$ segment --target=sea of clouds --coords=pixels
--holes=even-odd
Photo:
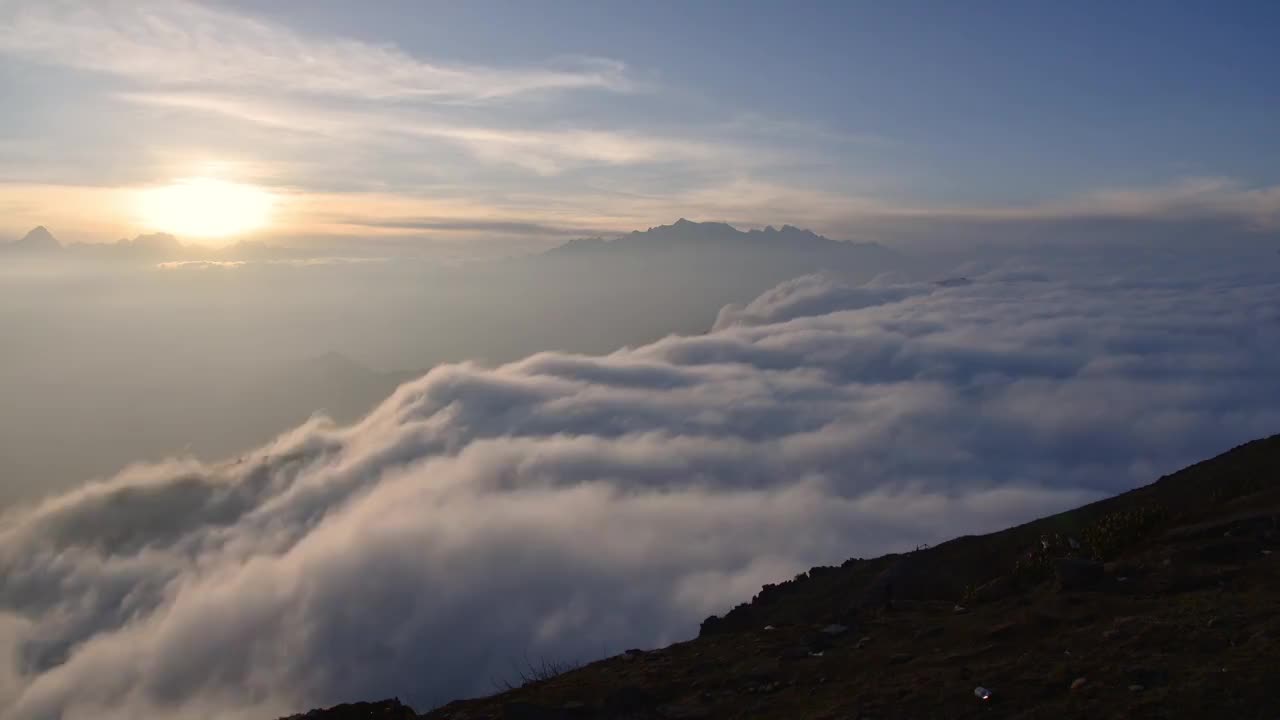
[[[884,278],[858,287],[816,275],[785,283],[745,306],[724,308],[712,331],[597,356],[544,353],[500,367],[449,364],[403,386],[362,421],[347,427],[316,419],[255,451],[214,465],[183,461],[141,466],[0,519],[0,715],[14,719],[263,718],[336,702],[396,695],[422,708],[462,695],[485,693],[524,659],[577,660],[691,637],[701,621],[806,568],[998,528],[1097,499],[1280,428],[1280,285],[1273,267],[1205,268],[1189,262],[1173,268],[970,268],[968,282],[913,283]]]

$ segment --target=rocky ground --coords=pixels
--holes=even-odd
[[[535,720],[747,718],[1214,718],[1280,718],[1280,571],[1280,459],[1280,435],[1253,442],[1123,495],[995,534],[965,537],[914,552],[814,569],[791,581],[766,587],[750,602],[703,624],[698,638],[655,651],[634,650],[482,699],[458,701],[420,716],[396,701],[343,706],[299,716],[315,720],[424,717],[434,720]]]

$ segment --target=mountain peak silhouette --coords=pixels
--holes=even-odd
[[[33,252],[57,251],[62,249],[62,245],[45,226],[41,225],[32,229],[17,241],[11,244],[12,249]]]

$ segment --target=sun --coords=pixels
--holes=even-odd
[[[274,199],[270,193],[256,186],[209,178],[196,177],[178,180],[168,185],[143,190],[140,199],[141,220],[150,230],[168,232],[182,237],[217,238],[242,234],[261,228],[269,222]]]

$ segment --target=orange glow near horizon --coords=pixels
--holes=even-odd
[[[262,229],[269,224],[275,199],[272,194],[256,186],[203,177],[181,179],[170,184],[140,191],[139,204],[140,219],[148,230],[166,232],[185,238],[224,238]]]

